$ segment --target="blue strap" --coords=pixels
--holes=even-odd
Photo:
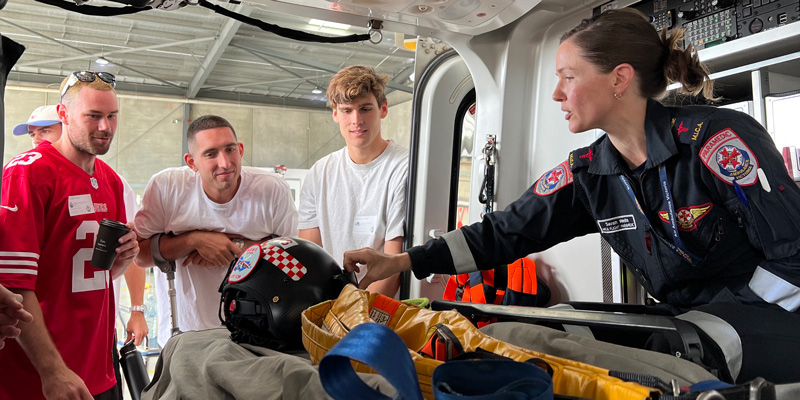
[[[365,323],[356,326],[335,345],[322,359],[319,366],[320,381],[327,393],[336,400],[362,399],[367,400],[391,400],[391,398],[368,386],[359,377],[354,370],[350,360],[356,360],[371,367],[386,379],[398,391],[394,399],[413,400],[423,400],[415,368],[407,347],[400,337],[391,329],[383,325],[375,323]]]
[[[708,380],[704,381],[698,382],[689,386],[689,392],[700,392],[712,390],[724,389],[733,387],[735,386],[725,382],[714,380]]]
[[[550,400],[554,399],[552,378],[543,370],[534,364],[500,359],[483,359],[479,360],[449,361],[435,368],[433,375],[433,391],[435,400]]]

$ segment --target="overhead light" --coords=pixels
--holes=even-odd
[[[322,90],[317,87],[315,87],[311,92],[314,94],[321,94],[322,92]]]
[[[102,57],[95,60],[95,63],[99,65],[108,65],[110,62]]]
[[[348,30],[352,25],[345,24],[326,21],[321,20],[317,19],[312,19],[308,22],[310,26],[311,25],[336,29],[343,30]]]

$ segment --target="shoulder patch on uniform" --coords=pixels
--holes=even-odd
[[[543,174],[535,184],[534,192],[540,196],[546,196],[551,194],[572,183],[573,181],[573,175],[568,165],[568,161],[565,161]]]
[[[758,162],[755,155],[738,135],[729,127],[715,134],[705,142],[700,151],[699,155],[705,165],[719,178],[732,186],[734,179],[738,185],[743,186],[753,185],[758,179],[757,172],[758,168]]]
[[[673,118],[672,131],[681,143],[689,144],[695,141],[701,140],[708,124],[706,120],[702,119],[681,117]]]
[[[570,170],[574,170],[575,168],[588,166],[593,160],[594,154],[591,147],[585,147],[580,149],[575,150],[570,153],[568,161],[569,165],[568,166]]]

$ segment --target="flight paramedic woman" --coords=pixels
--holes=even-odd
[[[720,364],[725,379],[740,382],[762,376],[774,382],[800,381],[800,369],[792,368],[800,354],[800,192],[788,175],[781,157],[765,129],[750,117],[737,111],[710,107],[666,107],[653,100],[664,93],[669,82],[680,82],[682,91],[713,98],[713,84],[695,52],[678,48],[684,33],[679,29],[659,34],[638,10],[612,10],[586,20],[563,36],[556,57],[557,84],[552,98],[560,103],[572,133],[601,128],[606,134],[589,146],[571,152],[566,160],[540,177],[522,196],[503,211],[489,214],[480,222],[452,232],[402,254],[390,256],[363,249],[345,254],[344,264],[348,270],[358,270],[357,262],[369,269],[360,286],[409,269],[420,279],[432,273],[452,274],[491,268],[588,233],[600,233],[631,269],[645,289],[674,314],[702,310],[710,323],[722,319],[739,333],[738,341],[724,343],[707,351],[708,362]],[[726,343],[742,347],[742,358],[725,361]]]

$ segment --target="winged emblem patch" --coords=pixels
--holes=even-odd
[[[702,205],[679,208],[675,212],[677,219],[677,225],[679,230],[684,231],[691,231],[697,229],[697,222],[705,216],[710,211],[713,206],[712,203],[707,203]],[[659,211],[658,214],[661,220],[667,223],[670,223],[668,211]]]

